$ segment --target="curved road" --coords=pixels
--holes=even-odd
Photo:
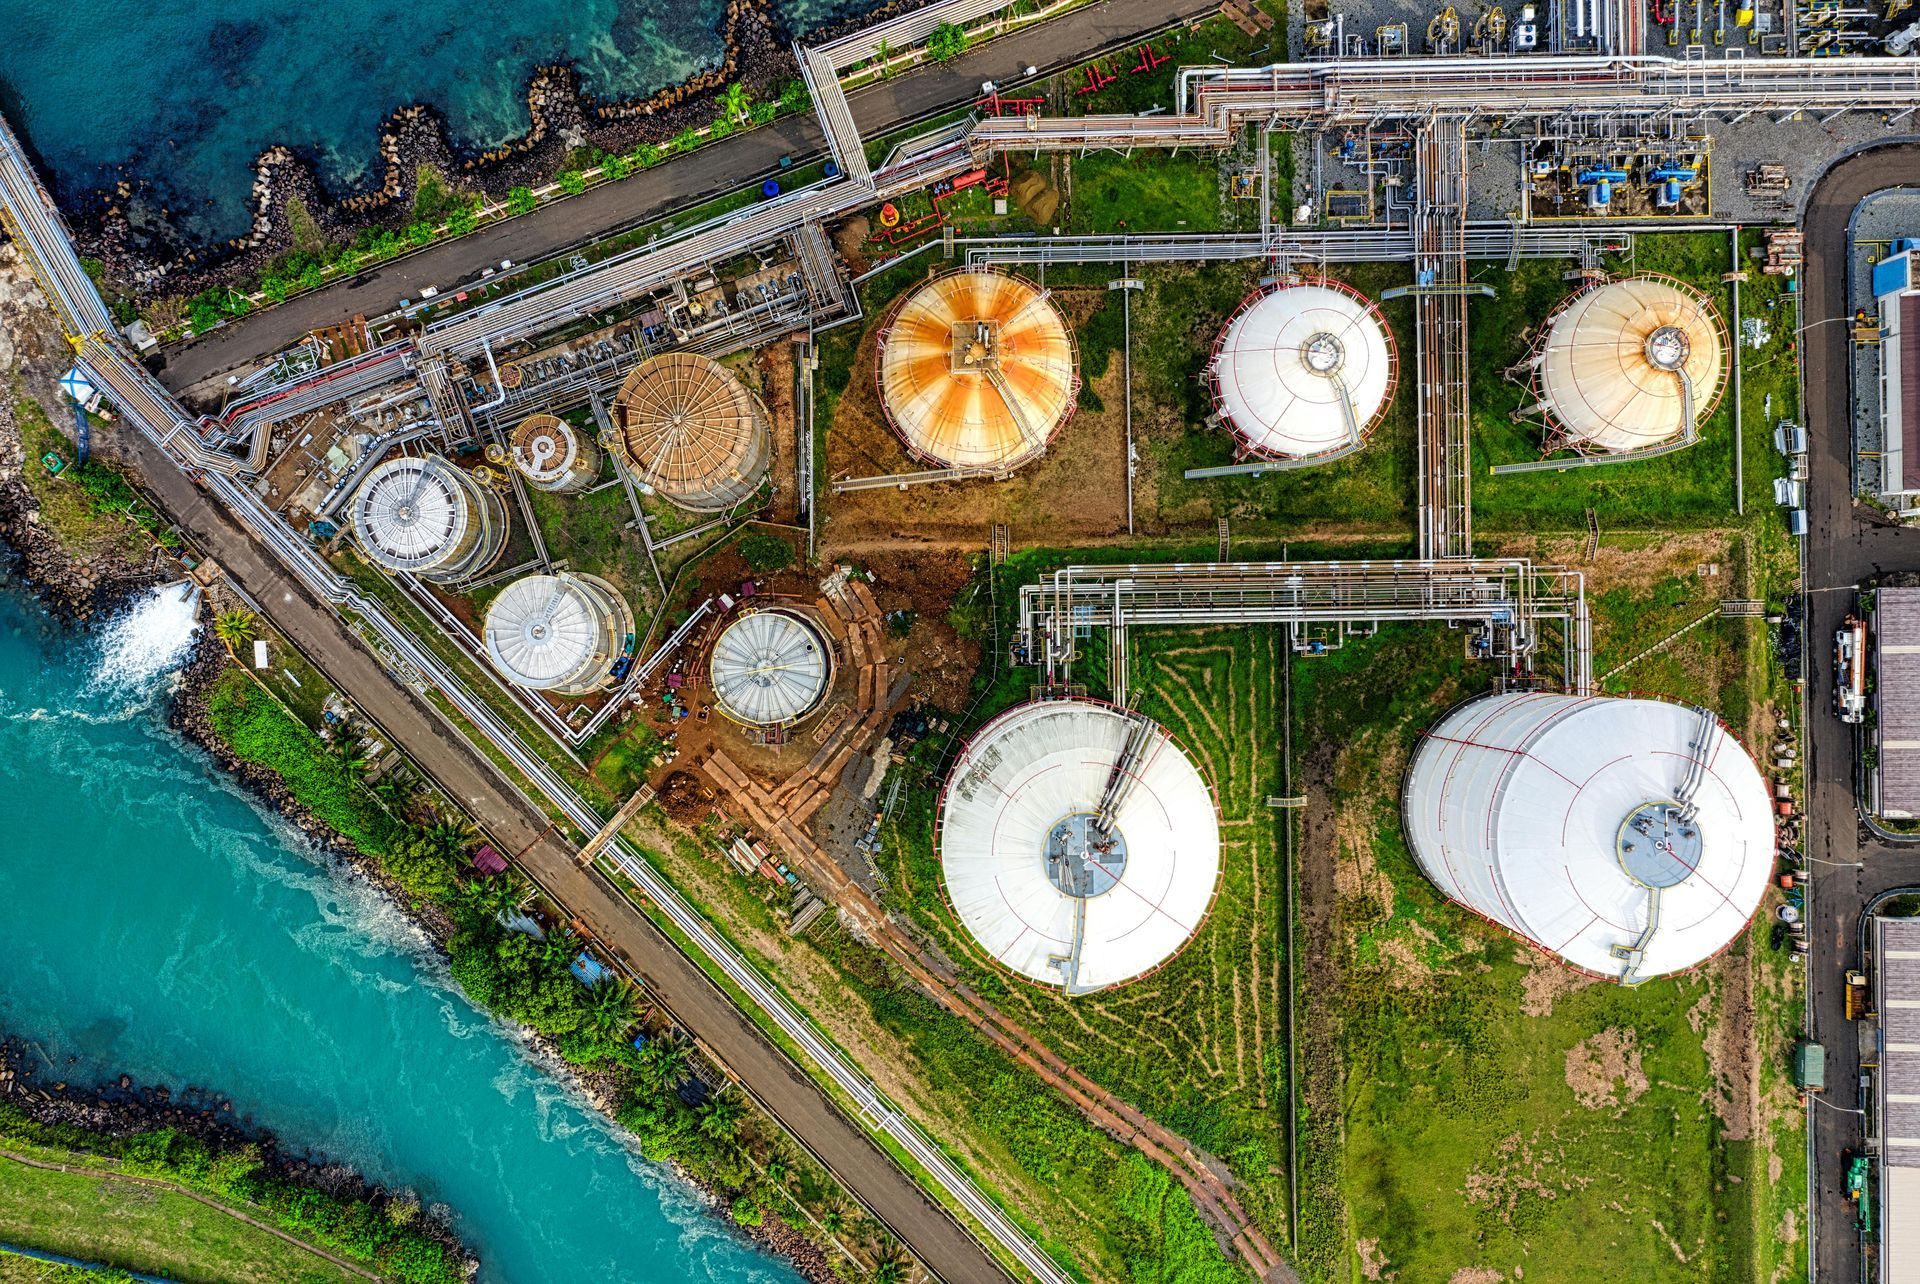
[[[208,335],[168,351],[162,381],[179,393],[293,345],[311,330],[388,312],[429,285],[445,290],[504,260],[531,262],[709,200],[777,171],[783,154],[804,161],[825,154],[825,138],[814,115],[807,112],[740,134],[622,180],[393,262],[218,328]],[[990,42],[948,64],[933,64],[855,92],[849,99],[856,125],[870,139],[974,100],[986,79],[1005,85],[1020,80],[1027,64],[1049,73],[1217,8],[1217,0],[1099,0],[1015,35]]]
[[[1863,1146],[1862,1117],[1846,1110],[1856,1106],[1859,1063],[1856,1026],[1844,1017],[1844,971],[1857,964],[1857,928],[1863,907],[1882,889],[1920,883],[1920,848],[1880,842],[1860,824],[1852,783],[1856,752],[1853,730],[1832,715],[1831,641],[1852,601],[1851,587],[1882,572],[1920,569],[1920,530],[1892,525],[1853,501],[1849,326],[1831,323],[1805,330],[1801,352],[1809,446],[1805,653],[1808,667],[1808,764],[1807,853],[1818,862],[1865,863],[1861,870],[1814,863],[1809,909],[1812,1037],[1826,1046],[1828,1092],[1813,1112],[1815,1260],[1812,1277],[1821,1284],[1856,1284],[1862,1268],[1852,1206],[1845,1198],[1841,1152]],[[1846,315],[1850,217],[1861,200],[1879,189],[1920,185],[1920,144],[1877,147],[1838,162],[1818,183],[1803,220],[1808,250],[1803,271],[1802,326]]]

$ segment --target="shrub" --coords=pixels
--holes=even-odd
[[[587,179],[584,173],[575,169],[570,169],[560,174],[557,181],[562,190],[569,195],[577,196],[583,193],[587,187]]]
[[[741,538],[736,549],[751,571],[757,574],[765,574],[787,568],[795,563],[796,557],[793,547],[786,539],[771,534],[755,533]]]
[[[515,186],[509,192],[506,205],[507,211],[510,215],[522,215],[530,212],[537,206],[537,200],[530,188],[523,186]]]
[[[478,202],[473,200],[454,209],[447,218],[449,234],[456,237],[466,235],[474,230],[478,223]]]
[[[969,44],[969,37],[963,28],[953,23],[941,23],[931,33],[928,40],[928,49],[931,56],[941,62],[951,61],[965,52]]]

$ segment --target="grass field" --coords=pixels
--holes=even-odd
[[[184,1195],[141,1185],[104,1173],[63,1173],[37,1169],[0,1156],[0,1240],[195,1284],[227,1284],[352,1281],[367,1278]]]

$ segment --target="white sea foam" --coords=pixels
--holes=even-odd
[[[197,587],[184,581],[156,587],[115,617],[99,633],[100,656],[89,688],[119,694],[150,694],[159,688],[159,680],[176,672],[188,659],[199,628],[200,593]]]

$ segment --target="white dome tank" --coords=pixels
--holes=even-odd
[[[1018,706],[989,721],[970,741],[950,774],[940,805],[939,846],[947,897],[965,927],[986,952],[1020,975],[1079,994],[1125,982],[1157,968],[1180,951],[1205,921],[1221,874],[1218,820],[1211,790],[1195,764],[1158,723],[1110,706],[1079,699],[1038,701]]]
[[[1706,298],[1682,283],[1655,276],[1641,276],[1594,285],[1566,300],[1549,321],[1536,366],[1536,386],[1542,410],[1564,445],[1610,453],[1654,447],[1680,437],[1686,425],[1689,400],[1696,430],[1712,412],[1724,385],[1727,339],[1718,312]]]
[[[1207,372],[1219,415],[1252,454],[1269,458],[1307,460],[1357,445],[1373,430],[1390,404],[1397,377],[1397,358],[1390,330],[1374,304],[1349,286],[1328,279],[1281,284],[1245,302],[1221,333]]]
[[[471,476],[437,456],[399,456],[376,466],[355,491],[350,508],[352,529],[360,546],[372,561],[390,572],[412,572],[437,583],[458,584],[481,572],[498,557],[506,542],[509,518],[501,497],[478,484]]]
[[[1766,890],[1775,861],[1775,826],[1768,786],[1746,751],[1712,714],[1689,706],[1646,700],[1523,691],[1482,697],[1454,709],[1422,739],[1408,768],[1403,795],[1405,830],[1419,866],[1448,896],[1582,969],[1630,983],[1691,968],[1717,953],[1742,932]]]
[[[613,666],[625,651],[635,625],[629,608],[614,586],[599,577],[569,571],[548,575],[528,575],[509,584],[487,608],[482,635],[490,662],[506,680],[524,688],[574,696],[606,686]]]
[[[586,489],[598,480],[601,458],[599,449],[592,439],[562,419],[550,414],[534,414],[516,427],[511,438],[510,456],[514,466],[534,488],[551,493],[571,493]]]
[[[714,644],[709,657],[710,682],[721,711],[735,721],[752,726],[779,727],[799,721],[818,708],[830,685],[832,669],[831,649],[815,625],[797,612],[777,607],[744,613],[726,626]]]

